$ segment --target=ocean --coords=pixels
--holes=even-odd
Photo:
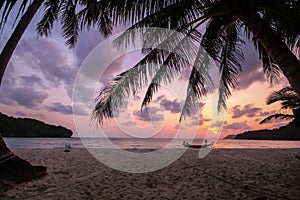
[[[156,149],[163,148],[170,143],[167,148],[185,148],[182,144],[185,139],[176,139],[170,144],[171,139],[163,138],[110,138],[109,140],[100,138],[83,138],[73,137],[71,138],[4,138],[5,141],[8,147],[12,149],[45,149],[64,148],[65,145],[69,143],[72,148],[112,148],[112,143],[119,148],[124,149],[143,148],[152,149]],[[300,141],[292,141],[258,140],[240,140],[220,139],[215,142],[214,148],[232,148],[236,149],[241,148],[300,148]],[[193,144],[202,144],[203,140],[199,139],[193,140]],[[82,140],[85,140],[83,145]]]

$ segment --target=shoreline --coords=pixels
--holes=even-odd
[[[252,199],[260,198],[265,199],[297,199],[300,194],[300,173],[299,168],[300,164],[300,160],[294,156],[300,155],[300,149],[214,149],[203,159],[198,159],[198,149],[189,149],[177,160],[166,167],[156,171],[140,174],[135,174],[118,171],[110,168],[98,161],[85,149],[71,149],[70,152],[64,152],[63,149],[24,149],[26,150],[14,149],[14,153],[35,165],[43,165],[47,167],[48,175],[40,179],[15,185],[4,193],[0,195],[1,199],[44,199],[63,198],[68,199],[72,198],[77,199],[171,199]],[[135,150],[129,149],[138,152],[142,150],[139,149]],[[147,148],[141,151],[148,151]]]

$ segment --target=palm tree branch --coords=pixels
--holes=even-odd
[[[258,123],[261,124],[267,123],[275,119],[286,120],[294,119],[294,115],[284,114],[276,113],[278,114],[274,114],[267,117]]]

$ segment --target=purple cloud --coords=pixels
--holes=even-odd
[[[137,119],[144,121],[149,121],[153,122],[162,121],[164,119],[162,114],[159,114],[159,109],[155,107],[151,107],[149,108],[141,110],[143,111],[138,110],[134,111],[133,114]]]
[[[25,87],[24,88],[18,87],[14,88],[5,86],[7,87],[2,87],[0,91],[0,103],[2,103],[6,105],[15,105],[15,104],[23,106],[27,108],[36,109],[38,109],[40,106],[48,96],[49,95],[45,92],[41,91],[37,91],[33,88],[29,88]]]
[[[231,110],[232,114],[232,118],[236,119],[244,116],[249,117],[263,117],[276,113],[276,111],[275,110],[269,111],[263,111],[263,109],[258,107],[254,107],[254,105],[252,104],[248,104],[243,107],[242,107],[239,105],[234,106]]]
[[[242,109],[240,105],[234,106],[231,110],[233,114],[232,113],[232,118],[234,118],[234,119],[242,117],[242,116],[253,117],[259,114],[262,110],[262,108],[254,107],[254,105],[252,104],[249,104],[245,105]]]
[[[47,110],[53,112],[57,112],[65,114],[72,114],[72,107],[68,105],[64,105],[59,102],[55,102],[49,105],[45,106]]]
[[[248,125],[246,121],[242,122],[237,122],[225,125],[224,128],[225,129],[240,130],[247,130],[251,129],[251,126]]]
[[[243,90],[243,89],[247,89],[249,86],[255,82],[265,82],[266,80],[265,76],[262,70],[262,63],[259,59],[257,52],[253,46],[252,44],[248,43],[248,45],[244,48],[247,48],[247,51],[244,51],[245,60],[242,64],[242,71],[238,76],[238,89]]]
[[[56,112],[69,115],[73,114],[73,109],[72,111],[72,106],[68,105],[63,105],[63,104],[59,102],[55,102],[53,103],[45,106],[48,111],[52,112]],[[83,106],[78,105],[74,105],[75,107],[74,111],[77,111],[74,114],[79,115],[88,115],[88,113],[84,108]]]
[[[123,126],[130,127],[136,126],[136,122],[130,121],[125,122],[121,123]]]
[[[15,112],[15,115],[22,117],[35,118],[45,118],[45,115],[40,113],[32,114],[28,114],[24,112],[20,111],[16,111],[18,112]]]

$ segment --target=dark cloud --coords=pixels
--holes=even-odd
[[[48,111],[54,112],[58,112],[64,114],[72,114],[72,107],[68,105],[64,105],[59,102],[55,102],[49,105],[45,106]]]
[[[263,109],[258,107],[254,107],[254,105],[252,104],[248,104],[243,107],[239,105],[234,106],[231,110],[232,116],[233,119],[239,118],[244,116],[249,117],[263,117],[276,113],[276,111],[275,110],[269,111],[263,111]]]
[[[159,103],[164,109],[165,110],[169,111],[174,114],[182,112],[181,111],[181,105],[178,99],[176,99],[172,101],[167,99],[165,95],[161,95],[157,97],[153,102],[155,103]]]
[[[23,117],[27,117],[27,114],[23,112],[19,111],[14,113],[16,114],[14,115],[17,115]]]
[[[159,111],[159,109],[155,107],[151,107],[149,108],[141,110],[143,111],[138,110],[134,111],[133,114],[137,119],[144,121],[149,121],[153,122],[162,121],[164,118],[163,114],[158,113]]]
[[[251,129],[251,126],[248,125],[246,121],[242,122],[237,122],[225,125],[224,128],[225,129],[240,130],[247,130]]]
[[[174,114],[182,112],[181,111],[181,107],[180,102],[176,99],[172,101],[165,99],[163,99],[160,103],[161,106],[167,110]]]
[[[222,126],[227,124],[226,120],[225,122],[223,121],[217,121],[213,123],[209,126],[212,128],[218,127],[216,128],[218,128]]]
[[[276,113],[276,110],[274,110],[270,111],[260,112],[259,115],[261,117],[265,117]]]
[[[123,126],[130,127],[136,126],[136,122],[130,121],[125,122],[121,123]]]
[[[21,111],[17,111],[16,113],[15,111],[15,115],[22,117],[33,118],[45,118],[45,115],[40,113],[33,114],[29,114]]]
[[[48,111],[52,112],[56,112],[69,115],[74,113],[73,112],[72,106],[68,105],[63,105],[63,104],[59,102],[55,102],[53,103],[45,106]],[[84,106],[83,105],[79,105],[75,104],[77,105],[73,105],[74,107],[74,111],[77,112],[73,114],[80,115],[88,115],[90,114],[86,111]]]
[[[75,48],[75,53],[77,58],[78,66],[80,66],[83,61],[87,56],[100,42],[104,40],[104,37],[96,30],[92,30],[90,31],[81,33]]]
[[[61,48],[57,42],[50,39],[40,38],[36,41],[32,36],[28,36],[22,39],[16,50],[15,54],[22,59],[23,65],[36,71],[42,72],[43,77],[49,82],[45,82],[51,87],[58,87],[63,84],[67,91],[70,98],[72,92],[75,76],[77,72],[78,66],[74,66],[71,56]],[[31,77],[32,84],[35,83],[39,82],[41,78],[36,76],[35,74],[30,77],[20,77],[22,82],[28,81]],[[34,40],[34,45],[32,44]]]
[[[232,118],[239,118],[245,116],[249,117],[253,117],[259,114],[262,110],[262,108],[254,107],[254,105],[252,104],[248,104],[243,107],[243,109],[240,105],[234,106],[231,110],[232,114]]]
[[[49,95],[45,92],[41,91],[36,91],[35,89],[31,88],[23,87],[25,88],[18,87],[14,88],[5,86],[7,87],[1,87],[0,94],[0,103],[2,103],[6,105],[15,105],[15,104],[23,106],[27,108],[36,109],[38,109],[40,106],[48,96]]]
[[[44,86],[43,80],[39,77],[35,75],[31,75],[29,76],[20,76],[18,77],[18,81],[21,83],[19,84],[25,86],[23,87],[28,87],[32,88],[36,86],[43,87],[41,88],[46,89],[49,87]]]
[[[245,60],[242,64],[242,72],[238,74],[238,89],[246,89],[252,84],[255,82],[265,82],[266,80],[265,76],[262,70],[262,63],[259,59],[257,52],[253,46],[248,40],[248,43],[243,52],[244,52]]]

